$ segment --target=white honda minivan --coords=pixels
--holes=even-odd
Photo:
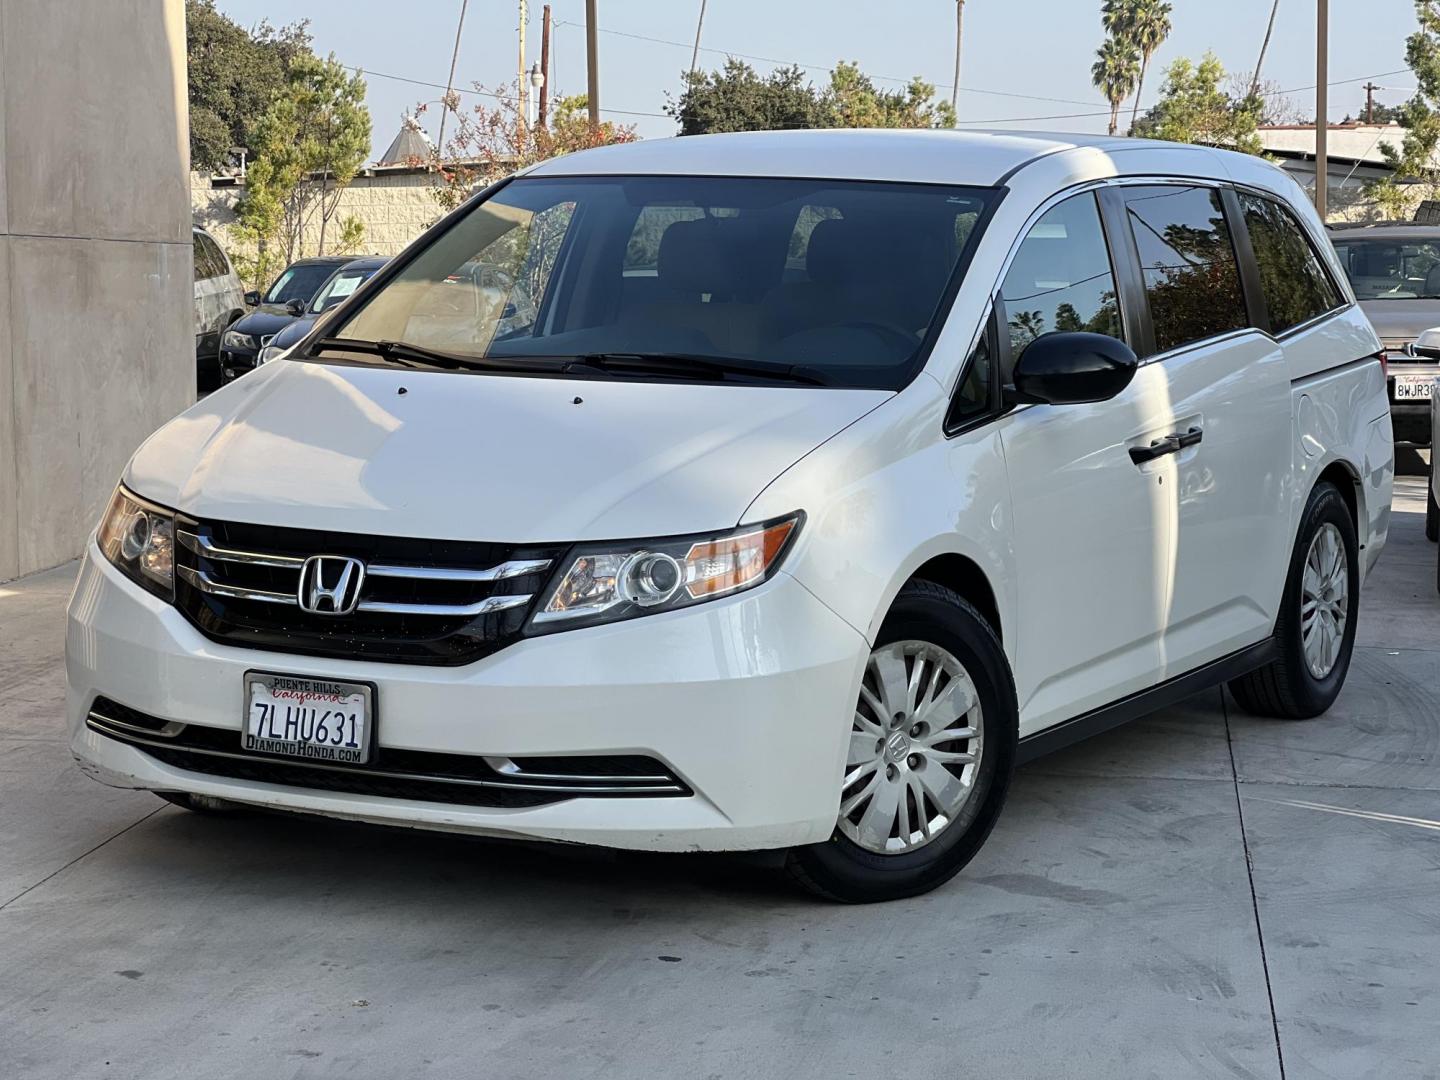
[[[1126,139],[993,133],[806,131],[670,138],[553,159],[481,192],[392,261],[293,351],[202,401],[155,434],[132,459],[88,549],[69,611],[67,662],[73,753],[93,777],[203,810],[238,804],[461,832],[670,851],[782,849],[796,878],[826,897],[861,902],[916,894],[947,880],[974,855],[997,820],[1015,764],[1222,682],[1244,710],[1287,719],[1316,716],[1336,700],[1351,660],[1361,584],[1387,538],[1394,456],[1380,342],[1356,304],[1317,216],[1287,174],[1249,155]]]

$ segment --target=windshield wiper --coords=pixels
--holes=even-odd
[[[829,380],[815,370],[793,365],[702,354],[631,352],[604,352],[580,355],[568,370],[584,367],[595,368],[607,373],[647,373],[718,377],[730,374],[819,386],[829,385]]]
[[[560,370],[559,366],[522,362],[507,362],[508,358],[501,359],[453,354],[399,341],[373,341],[362,339],[326,337],[313,342],[310,350],[312,355],[328,351],[346,351],[368,353],[407,367],[426,366],[448,370],[463,370],[507,372],[545,370]]]

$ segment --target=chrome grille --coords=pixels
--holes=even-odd
[[[497,544],[366,536],[181,519],[177,528],[177,604],[206,636],[232,644],[290,652],[438,664],[459,664],[481,657],[517,637],[532,602],[559,554],[556,549],[514,548]],[[354,612],[344,615],[306,611],[300,601],[301,575],[307,559],[319,555],[353,558],[365,567]]]

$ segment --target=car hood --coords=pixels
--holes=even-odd
[[[831,436],[892,396],[890,391],[498,376],[289,361],[268,365],[203,400],[146,440],[127,468],[126,485],[140,495],[198,518],[370,534],[525,543],[659,536],[731,527],[770,481]]]
[[[320,314],[309,314],[294,319],[275,335],[271,344],[282,349],[290,347],[306,336],[320,318]]]
[[[1380,338],[1390,347],[1413,342],[1423,330],[1440,326],[1440,300],[1415,298],[1390,300],[1378,299],[1360,301],[1360,307],[1370,320]]]
[[[264,305],[243,316],[229,328],[242,333],[258,336],[274,334],[294,321],[296,317],[282,306]]]

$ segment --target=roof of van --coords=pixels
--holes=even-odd
[[[1195,155],[1195,174],[1225,176],[1220,158],[1233,156],[1211,148],[1101,135],[996,130],[970,131],[911,129],[821,129],[753,132],[662,138],[602,147],[551,159],[526,172],[531,176],[627,175],[753,175],[816,178],[826,177],[995,186],[1031,161],[1062,151],[1081,148],[1132,152],[1149,148],[1168,152],[1183,151]]]

